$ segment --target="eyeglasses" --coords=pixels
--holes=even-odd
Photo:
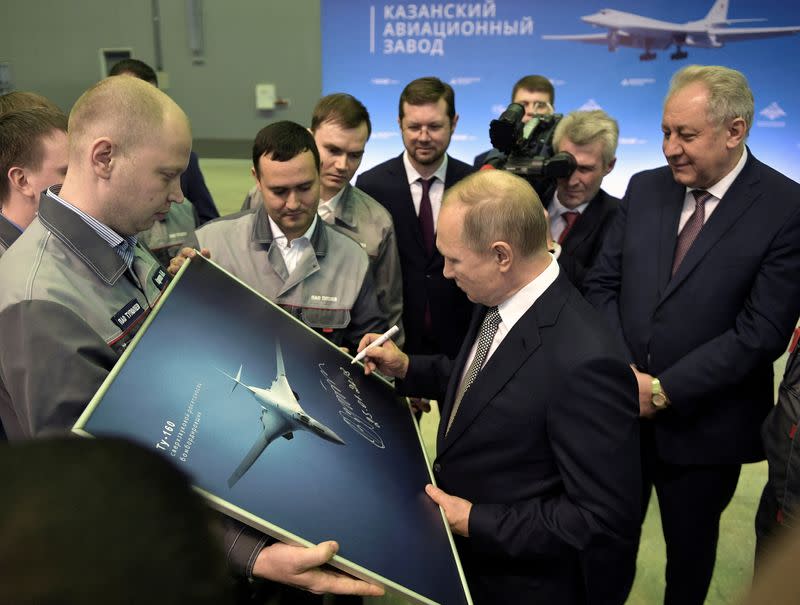
[[[421,136],[424,130],[429,136],[434,136],[440,134],[444,130],[445,126],[441,124],[434,124],[424,125],[412,124],[403,127],[404,130],[414,136]]]

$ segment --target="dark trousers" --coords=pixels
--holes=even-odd
[[[658,459],[652,440],[645,437],[647,430],[643,433],[643,469],[643,519],[646,512],[652,486],[656,490],[666,548],[667,560],[664,605],[702,605],[707,594],[715,564],[721,514],[730,502],[735,491],[741,469],[741,465],[679,465],[667,463]]]

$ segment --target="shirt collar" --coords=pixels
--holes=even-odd
[[[135,255],[135,250],[137,242],[137,236],[122,236],[101,221],[83,211],[59,196],[61,185],[56,185],[47,189],[46,195],[72,211],[120,256],[125,262],[128,268],[131,268]]]
[[[0,220],[1,220],[7,223],[11,226],[15,228],[21,233],[25,230],[22,227],[6,216],[2,214],[1,210],[0,212]]]
[[[273,241],[283,248],[290,248],[291,244],[288,240],[287,236],[285,235],[275,221],[267,214],[268,219],[273,238]],[[311,224],[307,230],[299,237],[294,240],[295,241],[305,239],[310,242],[312,233],[313,233],[318,221],[318,216],[315,214]]]
[[[326,201],[321,199],[320,202],[320,207],[327,207],[330,211],[333,216],[337,216],[337,209],[345,191],[345,187],[342,187],[333,197]]]
[[[581,214],[586,210],[591,200],[585,202],[574,208],[568,208],[562,204],[558,198],[558,193],[556,189],[553,195],[551,206],[548,211],[552,219],[555,218],[566,212],[573,211],[577,212]]]
[[[559,264],[550,254],[550,262],[544,271],[504,302],[498,305],[498,310],[506,330],[510,330],[557,278],[559,274]]]
[[[410,184],[419,181],[422,177],[412,164],[407,149],[403,154],[403,161],[406,171],[408,182]],[[430,178],[437,178],[444,184],[447,171],[448,160],[448,156],[445,152],[441,164]]]
[[[743,169],[748,156],[747,148],[745,147],[743,150],[741,157],[733,169],[715,184],[705,189],[717,199],[721,200]],[[687,187],[686,192],[689,193],[694,190]]]

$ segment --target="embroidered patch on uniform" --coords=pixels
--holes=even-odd
[[[144,308],[136,299],[132,299],[119,311],[110,318],[116,326],[123,330],[145,312]]]
[[[311,295],[309,300],[316,302],[334,302],[332,303],[338,302],[338,297],[333,296],[319,295]]]
[[[153,275],[152,280],[155,286],[160,290],[169,282],[166,271],[163,268],[159,267]]]

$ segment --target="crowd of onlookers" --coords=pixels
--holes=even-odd
[[[665,166],[633,175],[622,201],[600,188],[616,163],[619,124],[603,111],[577,111],[557,118],[550,151],[571,154],[575,167],[568,176],[531,183],[502,169],[507,157],[495,148],[465,164],[447,153],[458,119],[453,88],[434,76],[415,79],[401,91],[398,120],[404,148],[398,155],[356,176],[371,132],[369,111],[345,92],[328,95],[317,102],[308,128],[289,121],[272,122],[255,135],[252,152],[254,182],[239,213],[220,217],[199,169],[186,113],[158,88],[154,71],[139,60],[125,60],[77,100],[68,116],[35,92],[13,92],[0,97],[0,417],[7,445],[0,447],[0,467],[7,484],[0,524],[0,599],[15,603],[128,601],[211,602],[274,598],[301,603],[309,598],[280,584],[320,593],[378,595],[383,589],[324,566],[339,548],[333,541],[308,549],[280,544],[247,526],[208,513],[183,476],[156,456],[127,443],[47,439],[67,434],[186,258],[202,253],[330,341],[354,354],[395,324],[396,338],[368,352],[364,367],[391,377],[419,416],[438,400],[441,417],[429,496],[444,508],[475,603],[625,603],[635,575],[641,523],[654,488],[667,548],[665,604],[703,603],[715,565],[720,517],[734,495],[742,464],[768,458],[770,472],[756,518],[757,570],[769,574],[775,534],[794,519],[798,489],[792,447],[800,412],[796,352],[791,355],[775,407],[772,364],[785,350],[800,313],[800,185],[758,161],[746,144],[753,118],[754,99],[743,73],[719,66],[690,66],[675,73],[665,97],[662,124]],[[510,99],[523,107],[522,123],[555,114],[555,92],[549,80],[532,74],[517,81]]]

